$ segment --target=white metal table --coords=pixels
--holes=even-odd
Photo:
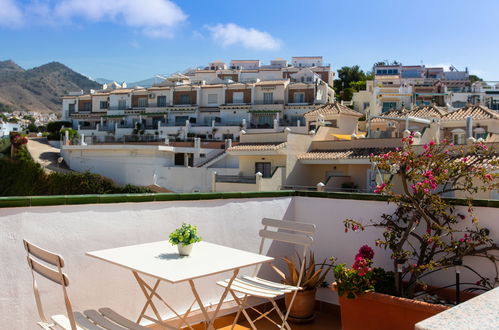
[[[176,246],[172,246],[168,241],[156,242],[95,251],[85,253],[90,256],[131,270],[146,299],[146,302],[136,322],[146,319],[154,322],[168,329],[178,329],[163,321],[155,303],[155,299],[160,301],[178,317],[183,324],[192,329],[188,322],[187,318],[193,307],[197,303],[205,319],[208,329],[214,329],[214,322],[223,302],[228,294],[230,285],[237,276],[241,268],[252,266],[272,261],[271,257],[206,242],[197,242],[190,256],[179,256]],[[218,303],[214,312],[210,317],[198,293],[194,280],[232,270],[232,276]],[[188,281],[195,300],[183,315],[177,313],[168,302],[157,293],[161,280],[173,284]],[[147,275],[155,279],[154,285],[150,285],[139,275]],[[145,314],[149,307],[153,311],[155,318]]]

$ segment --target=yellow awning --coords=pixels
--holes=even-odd
[[[333,136],[339,139],[346,140],[351,140],[352,138],[352,136],[351,135],[343,134],[331,134],[331,136]],[[367,134],[364,132],[362,132],[355,135],[359,136],[364,136]]]

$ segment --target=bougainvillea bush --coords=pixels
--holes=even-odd
[[[478,192],[498,189],[498,161],[496,153],[481,142],[466,146],[457,147],[445,140],[438,144],[431,142],[421,147],[414,147],[412,135],[403,139],[403,147],[381,155],[371,155],[371,160],[381,172],[392,173],[392,180],[377,185],[375,192],[388,196],[388,202],[398,205],[394,214],[385,214],[379,219],[366,224],[350,219],[345,220],[345,230],[359,231],[371,226],[383,228],[383,236],[374,242],[379,247],[391,250],[392,254],[394,272],[401,271],[401,277],[396,277],[396,290],[409,298],[414,297],[417,284],[422,284],[426,276],[436,271],[462,264],[465,256],[480,256],[488,258],[497,267],[498,256],[490,252],[498,249],[498,244],[489,238],[489,230],[481,226],[473,207],[472,196]],[[492,289],[499,279],[487,279],[464,263],[463,267],[469,268],[477,277],[476,285],[484,289]],[[460,208],[452,201],[441,196],[449,194],[466,198],[466,206]],[[402,192],[396,193],[392,188],[396,180],[402,185]]]
[[[387,272],[382,268],[378,267],[374,268],[373,265],[374,252],[372,248],[367,245],[363,245],[355,256],[354,262],[350,268],[346,267],[346,264],[338,264],[333,267],[336,282],[333,284],[339,295],[351,299],[355,298],[360,294],[374,291],[384,293],[391,294],[395,293],[393,280],[394,278],[393,272]]]

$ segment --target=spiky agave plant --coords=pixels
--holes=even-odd
[[[301,280],[299,280],[300,267],[302,263],[299,255],[297,255],[297,263],[294,257],[284,257],[282,260],[286,263],[288,271],[287,275],[273,264],[271,265],[274,270],[282,279],[284,284],[301,287],[303,291],[311,290],[318,287],[324,282],[327,275],[332,268],[333,265],[329,264],[326,259],[320,264],[316,264],[314,255],[311,251],[307,262],[307,257],[304,258],[305,269]]]

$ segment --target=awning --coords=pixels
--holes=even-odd
[[[339,139],[346,140],[351,140],[352,138],[352,136],[347,134],[331,134],[331,136],[333,136]],[[364,132],[362,132],[355,135],[359,136],[364,136],[367,134]]]

